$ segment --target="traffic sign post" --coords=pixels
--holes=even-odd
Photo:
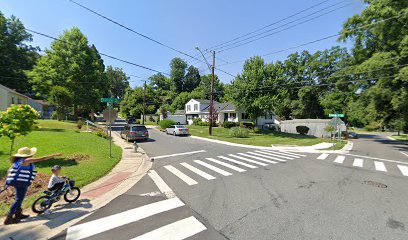
[[[114,122],[117,118],[118,113],[117,112],[116,110],[112,109],[113,105],[113,103],[118,103],[119,101],[119,99],[115,98],[101,98],[101,102],[106,102],[108,108],[103,111],[103,116],[106,121],[107,121],[108,125],[109,132],[110,148],[109,153],[110,151],[110,158],[112,158],[112,122]]]
[[[329,117],[331,117],[335,118],[336,122],[335,120],[336,127],[338,134],[338,140],[342,139],[341,138],[341,133],[339,123],[340,123],[339,119],[340,120],[339,118],[341,117],[345,117],[345,114],[340,113],[337,113],[333,114],[329,114]]]

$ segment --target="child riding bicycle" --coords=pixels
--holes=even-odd
[[[60,177],[61,167],[58,165],[54,165],[51,170],[53,174],[51,177],[49,181],[48,188],[49,191],[53,191],[53,193],[52,197],[54,197],[63,194],[68,186],[66,186],[67,180],[69,184],[72,188],[74,185],[74,181],[69,179],[65,177]]]

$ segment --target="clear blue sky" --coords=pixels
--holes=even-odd
[[[193,55],[197,54],[194,46],[199,46],[204,49],[267,25],[324,0],[268,0],[256,1],[238,0],[234,1],[218,0],[179,0],[165,1],[141,0],[133,1],[118,0],[114,1],[102,0],[75,0],[82,4],[140,32],[175,48]],[[14,15],[21,19],[24,24],[28,28],[54,36],[58,36],[64,30],[77,25],[88,38],[89,42],[95,44],[99,51],[108,54],[165,72],[169,72],[169,63],[171,59],[178,56],[192,63],[197,62],[156,44],[121,28],[75,5],[67,0],[39,0],[35,1],[19,0],[1,0],[0,9],[7,17]],[[362,11],[364,6],[361,0],[346,0],[352,5],[293,28],[244,46],[217,54],[220,58],[216,63],[225,64],[222,60],[231,61],[245,59],[258,54],[264,54],[294,46],[330,35],[338,33],[347,18]],[[297,49],[265,57],[266,62],[284,58],[293,51],[308,50],[312,52],[336,45],[348,46],[331,39]],[[149,71],[109,59],[104,58],[105,64],[123,68],[126,73],[139,76],[144,79],[154,73]],[[41,36],[33,35],[34,40],[32,44],[43,49],[49,47],[51,40]],[[242,63],[224,65],[220,68],[234,75],[242,70]],[[341,0],[330,0],[324,4],[292,19],[298,18],[335,3],[341,2]],[[232,77],[220,72],[216,72],[224,83],[231,81]],[[194,65],[199,68],[202,73],[209,73],[205,64],[198,63]],[[141,85],[139,78],[132,77],[132,86]],[[280,24],[286,24],[289,20]]]

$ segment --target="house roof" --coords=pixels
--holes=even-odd
[[[16,91],[5,86],[0,84],[0,87],[8,91],[16,94],[26,98],[30,98],[29,97]]]
[[[185,114],[185,110],[177,110],[173,113],[176,115],[184,115]]]
[[[33,99],[34,101],[42,105],[46,106],[50,106],[51,104],[47,101],[43,100],[39,100]]]

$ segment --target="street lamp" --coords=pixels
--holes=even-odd
[[[205,62],[210,70],[212,74],[211,84],[210,93],[210,100],[209,119],[209,135],[212,135],[213,119],[213,95],[214,77],[215,59],[215,51],[212,51],[213,60],[213,64],[211,66],[209,63],[205,57],[205,56],[198,46],[196,46],[195,49],[198,50],[204,59]]]

